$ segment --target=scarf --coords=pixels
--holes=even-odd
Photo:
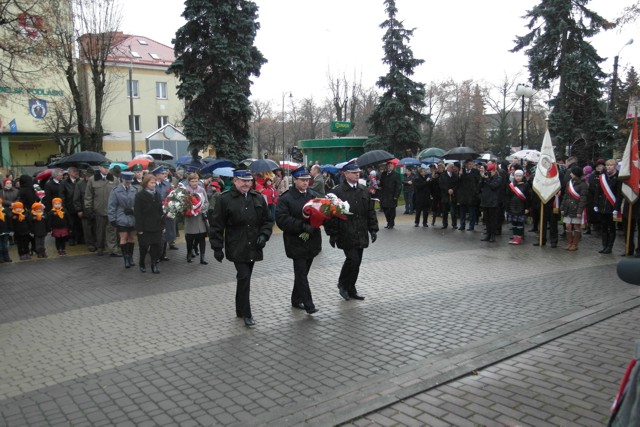
[[[41,221],[42,220],[44,205],[36,202],[32,206],[31,212],[33,216],[37,221]]]
[[[0,198],[0,221],[5,222],[5,218],[4,209],[1,205],[2,198],[1,200]]]
[[[52,208],[52,212],[55,212],[60,219],[64,219],[64,214],[63,209],[62,207],[58,208],[54,208],[56,207]],[[54,198],[52,201],[52,205],[54,205],[57,203],[63,204],[62,203],[62,199],[58,198]]]

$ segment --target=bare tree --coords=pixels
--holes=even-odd
[[[445,84],[447,96],[445,106],[447,112],[446,127],[450,147],[452,141],[454,146],[466,146],[467,142],[469,128],[472,108],[472,80],[466,80],[460,83],[450,80]]]
[[[468,141],[469,145],[478,151],[483,152],[488,150],[486,129],[487,130],[484,107],[484,98],[486,91],[477,84],[476,84],[473,91]]]
[[[254,100],[252,104],[253,114],[253,121],[254,139],[258,156],[261,157],[266,153],[269,157],[273,152],[273,146],[269,150],[268,143],[265,139],[267,137],[268,133],[266,128],[272,120],[268,120],[272,114],[271,101]]]
[[[424,111],[428,119],[423,126],[423,147],[430,147],[434,146],[433,142],[434,136],[434,132],[445,112],[444,106],[446,98],[445,83],[431,83],[426,90],[425,103],[426,107]]]

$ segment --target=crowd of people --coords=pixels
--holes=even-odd
[[[280,170],[265,174],[253,174],[248,170],[238,168],[230,179],[192,173],[173,173],[162,166],[146,172],[139,164],[124,172],[106,162],[99,164],[96,170],[54,169],[46,182],[35,182],[31,176],[7,177],[2,181],[0,220],[0,262],[10,262],[9,245],[15,244],[21,261],[36,256],[46,259],[45,236],[53,236],[58,256],[66,256],[66,245],[82,245],[99,256],[122,257],[126,269],[139,265],[140,272],[160,273],[159,262],[168,260],[168,250],[176,249],[177,223],[183,222],[188,263],[198,256],[201,265],[208,265],[205,255],[207,236],[216,261],[232,261],[237,271],[236,314],[248,327],[255,326],[250,304],[250,282],[255,262],[263,260],[263,250],[276,223],[282,231],[285,255],[293,261],[294,280],[290,305],[311,314],[316,313],[308,278],[313,260],[322,250],[321,228],[312,227],[302,208],[312,200],[332,193],[349,204],[350,215],[343,219],[329,218],[323,224],[331,246],[343,250],[345,258],[337,283],[339,295],[346,300],[365,300],[356,287],[364,249],[377,240],[378,226],[376,203],[384,214],[387,230],[394,230],[397,208],[403,195],[406,215],[414,215],[414,227],[434,227],[438,217],[440,229],[471,231],[484,224],[483,241],[494,242],[508,223],[511,234],[510,245],[523,244],[527,223],[539,235],[533,244],[558,247],[560,235],[566,238],[566,251],[577,251],[583,233],[601,233],[603,255],[612,253],[618,230],[628,224],[626,217],[632,216],[630,238],[625,247],[625,255],[640,257],[640,247],[637,242],[640,203],[629,206],[622,195],[616,160],[598,160],[592,165],[579,166],[575,157],[559,163],[561,191],[543,205],[532,185],[536,165],[493,161],[477,162],[472,159],[407,168],[401,173],[393,162],[363,170],[354,161],[346,163],[338,173],[332,175],[317,165],[292,171],[289,177]],[[192,202],[180,216],[169,215],[164,207],[176,187],[182,188]],[[136,243],[138,247],[137,265],[134,259]]]

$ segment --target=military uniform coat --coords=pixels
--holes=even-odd
[[[303,225],[309,222],[303,218],[302,211],[303,207],[308,201],[321,196],[309,188],[304,194],[293,187],[281,195],[276,206],[276,216],[275,221],[279,228],[283,230],[283,237],[286,256],[292,259],[308,259],[313,258],[319,254],[321,250],[322,242],[321,233],[319,228],[315,228],[310,235],[308,240],[304,241],[299,235],[304,232]]]
[[[109,222],[116,222],[117,225],[121,227],[134,227],[135,223],[135,219],[133,211],[134,207],[135,199],[137,192],[135,188],[130,184],[127,188],[123,185],[119,185],[110,193],[108,204],[108,216]],[[130,210],[132,211],[128,214],[124,210]]]
[[[338,218],[333,218],[325,223],[325,231],[336,239],[336,244],[339,249],[366,248],[369,244],[369,232],[379,230],[376,213],[371,203],[370,195],[367,188],[359,184],[354,189],[346,180],[331,190],[338,198],[349,203],[351,215],[347,215],[347,219],[343,220]]]
[[[248,191],[246,201],[244,196],[234,185],[230,190],[222,193],[216,204],[210,223],[210,237],[214,250],[225,248],[227,259],[232,262],[241,262],[245,263],[263,260],[263,252],[261,248],[257,248],[256,243],[258,236],[262,234],[269,240],[274,222],[264,197],[252,189]]]

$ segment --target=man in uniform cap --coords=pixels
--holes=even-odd
[[[339,294],[346,300],[352,299],[365,300],[357,291],[356,285],[364,249],[368,247],[370,234],[372,243],[376,241],[379,228],[376,213],[370,198],[370,194],[366,188],[358,182],[361,170],[355,162],[349,162],[342,167],[345,179],[342,183],[335,187],[332,191],[338,198],[349,203],[351,213],[346,220],[334,218],[324,223],[326,233],[330,236],[330,245],[343,250],[345,258],[338,281]]]
[[[320,229],[312,227],[308,221],[303,218],[302,210],[305,204],[312,199],[323,196],[310,188],[311,175],[306,171],[304,167],[300,167],[292,172],[293,186],[281,195],[276,205],[276,223],[283,232],[283,238],[286,256],[293,260],[294,282],[291,298],[291,303],[294,308],[304,309],[307,313],[311,314],[318,311],[314,305],[308,279],[308,274],[314,258],[321,252],[322,240]],[[308,233],[308,238],[304,239],[299,236],[303,233]]]
[[[226,256],[229,261],[233,262],[236,269],[237,288],[235,302],[236,316],[244,320],[245,326],[251,327],[255,326],[250,304],[250,282],[255,262],[263,259],[263,250],[272,233],[273,220],[265,198],[259,193],[252,189],[253,178],[249,170],[234,170],[233,184],[230,190],[221,194],[215,205],[212,217],[209,221],[210,225],[210,243],[217,261],[222,262],[225,256],[223,249],[226,249]]]
[[[137,163],[130,168],[130,171],[133,172],[134,176],[132,180],[132,184],[138,191],[142,188],[141,186],[144,172],[143,168],[141,164]]]
[[[116,231],[109,223],[107,213],[109,196],[117,184],[116,180],[109,170],[110,163],[105,161],[99,164],[97,172],[88,180],[84,198],[84,217],[94,220],[97,252],[99,256],[103,255],[108,242],[115,244]],[[112,252],[111,256],[119,256],[117,252]]]

